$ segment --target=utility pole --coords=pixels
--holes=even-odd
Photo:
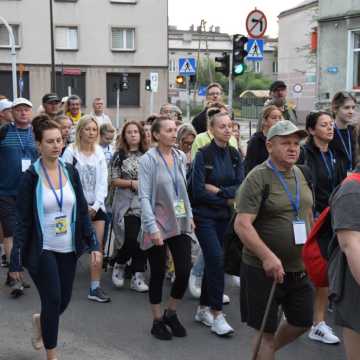
[[[233,57],[231,52],[229,59],[229,68],[228,87],[228,105],[230,109],[232,109],[233,101],[233,92],[234,86],[233,67]]]
[[[50,27],[51,47],[51,92],[56,92],[56,81],[55,62],[55,54],[54,35],[53,16],[53,5],[52,0],[49,0],[50,16]]]
[[[15,38],[11,27],[5,18],[4,18],[0,16],[0,21],[3,23],[7,30],[9,35],[9,40],[11,48],[11,55],[12,73],[12,77],[13,97],[14,101],[17,97],[17,82],[16,61],[16,55],[15,42]]]

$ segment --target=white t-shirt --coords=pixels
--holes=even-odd
[[[74,251],[74,245],[72,241],[71,221],[73,208],[76,200],[75,195],[68,181],[63,187],[63,204],[61,213],[53,191],[44,184],[43,185],[43,195],[44,217],[43,249],[63,253],[68,253]],[[61,193],[60,189],[55,189],[56,193],[59,199]]]
[[[95,118],[96,117],[99,127],[100,127],[104,124],[107,123],[112,124],[111,120],[108,115],[107,115],[103,113],[104,114],[100,115],[99,116],[94,114]]]

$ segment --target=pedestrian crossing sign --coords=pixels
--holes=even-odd
[[[264,56],[264,40],[262,39],[248,39],[247,46],[248,55],[247,55],[246,59],[252,61],[259,61],[263,60]]]
[[[195,58],[180,58],[179,61],[179,74],[187,76],[194,75],[196,74],[196,65]]]

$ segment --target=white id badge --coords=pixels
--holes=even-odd
[[[184,200],[178,200],[174,202],[174,207],[176,218],[185,218],[186,216],[186,209]]]
[[[293,221],[293,226],[295,242],[296,245],[304,245],[306,242],[307,237],[306,226],[305,222],[302,220],[296,220],[298,221]]]
[[[22,172],[25,172],[31,165],[31,160],[29,159],[22,159],[21,164],[22,168]]]

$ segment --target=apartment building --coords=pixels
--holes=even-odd
[[[77,94],[82,98],[84,111],[90,111],[93,98],[100,96],[105,99],[106,110],[114,120],[116,109],[116,86],[123,73],[128,73],[129,89],[120,94],[120,111],[123,118],[140,120],[148,115],[150,106],[150,93],[145,90],[145,82],[151,72],[159,73],[159,89],[154,95],[154,109],[158,109],[160,105],[166,101],[168,88],[168,9],[167,0],[53,0],[56,76],[56,88],[59,95],[64,96],[70,93]],[[49,0],[0,0],[0,13],[12,26],[16,40],[17,60],[22,77],[20,88],[22,95],[29,98],[36,106],[40,105],[42,95],[50,91],[51,73],[50,69],[51,55],[50,17]],[[10,57],[8,34],[4,25],[0,24],[0,93],[12,97]]]

